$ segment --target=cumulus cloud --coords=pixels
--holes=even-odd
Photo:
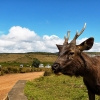
[[[56,45],[54,44],[63,44],[63,42],[64,40],[55,35],[50,35],[52,36],[45,35],[42,37],[41,37],[36,33],[35,32],[28,29],[29,28],[25,28],[18,26],[14,26],[10,28],[8,34],[1,34],[0,37],[0,53],[18,53],[33,52],[56,52],[58,51]],[[94,45],[92,49],[89,51],[100,51],[99,46],[100,48],[100,43],[94,43]],[[85,40],[86,39],[88,38],[84,38],[80,40],[77,40],[77,44],[78,44]]]
[[[9,30],[9,33],[7,35],[3,35],[1,36],[2,39],[11,40],[11,41],[16,41],[17,42],[17,41],[29,41],[32,40],[33,37],[35,40],[38,40],[39,39],[39,36],[36,35],[36,33],[34,31],[30,31],[28,28],[23,28],[19,26],[14,26]],[[34,37],[35,37],[35,38]]]
[[[45,35],[42,37],[41,37],[35,33],[36,32],[30,30],[27,28],[23,28],[19,26],[14,26],[12,27],[11,27],[8,33],[9,34],[4,34],[0,35],[0,52],[3,53],[1,52],[10,53],[17,53],[32,52],[56,52],[57,50],[55,44],[58,43],[62,42],[62,38],[61,40],[58,36],[53,35],[51,36]]]

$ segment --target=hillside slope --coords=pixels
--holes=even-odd
[[[46,62],[44,63],[48,62],[46,63],[50,62],[51,62],[51,63],[55,61],[57,57],[57,55],[44,53],[43,54],[41,53],[1,53],[0,56],[0,64],[2,65],[3,63],[3,66],[6,62],[6,64],[9,63],[10,64],[11,63],[15,64],[13,63],[19,63],[17,64],[21,63],[32,64],[33,58],[35,58],[39,59],[41,63],[42,63]]]

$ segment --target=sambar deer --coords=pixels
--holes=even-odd
[[[81,31],[80,32],[79,34],[78,31],[77,31],[75,36],[71,42],[69,44],[68,41],[70,32],[69,32],[67,37],[65,37],[65,41],[64,41],[63,45],[57,45],[57,46],[59,50],[59,54],[57,59],[52,66],[52,70],[53,70],[55,74],[57,74],[61,73],[65,75],[74,76],[82,76],[83,78],[84,83],[86,86],[88,91],[89,99],[90,100],[95,100],[95,94],[100,95],[100,59],[97,58],[99,57],[91,57],[84,52],[82,51],[87,50],[88,50],[92,48],[94,42],[94,38],[92,37],[89,38],[83,42],[79,45],[76,45],[76,40],[83,32],[85,30],[86,24],[85,24]]]

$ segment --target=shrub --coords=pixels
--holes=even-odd
[[[45,70],[44,75],[45,76],[50,76],[52,74],[52,70],[48,68],[48,69]]]
[[[26,71],[24,67],[21,67],[20,69],[20,73],[25,73]]]
[[[21,67],[17,66],[11,67],[13,66],[10,66],[6,67],[2,67],[2,69],[0,71],[0,75],[8,74],[13,73],[21,73],[34,72],[38,72],[45,71],[44,77],[45,76],[49,76],[52,72],[50,68],[43,68],[29,67]]]
[[[0,76],[3,76],[4,74],[4,72],[2,71],[0,71]]]
[[[26,69],[26,72],[31,72],[31,69],[33,69],[28,67],[24,69]]]
[[[3,67],[2,70],[3,73],[8,74],[9,72],[8,68],[7,67]]]
[[[37,69],[39,67],[40,63],[40,62],[37,58],[33,58],[33,61],[32,66],[36,67]]]
[[[19,68],[17,67],[12,67],[12,72],[15,73],[19,73]]]

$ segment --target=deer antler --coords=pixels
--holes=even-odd
[[[79,34],[77,29],[76,34],[74,38],[75,39],[76,39],[82,34],[86,27],[86,23],[85,22],[84,26],[80,32]]]
[[[76,44],[76,39],[82,34],[86,27],[86,23],[85,22],[84,26],[80,32],[79,34],[77,30],[76,33],[76,34],[74,38],[70,43],[77,45]]]
[[[67,36],[68,37],[64,36],[65,41],[68,42],[70,36],[70,32],[72,31],[67,31]]]

